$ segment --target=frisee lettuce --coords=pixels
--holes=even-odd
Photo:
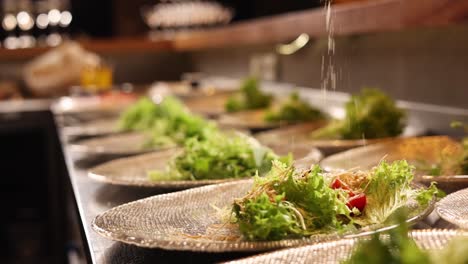
[[[344,264],[356,264],[379,263],[403,263],[408,264],[429,263],[429,256],[419,248],[415,243],[408,235],[408,225],[406,222],[407,214],[406,210],[402,210],[393,216],[392,221],[398,223],[398,227],[389,231],[389,238],[384,240],[380,234],[374,234],[370,240],[362,240],[353,254],[348,260],[341,262]]]
[[[279,161],[273,161],[272,170],[264,177],[255,177],[254,185],[250,191],[245,197],[234,200],[233,211],[241,232],[246,239],[253,240],[273,240],[301,236],[306,236],[319,232],[327,232],[344,231],[370,225],[383,223],[396,211],[407,206],[410,201],[414,201],[425,207],[438,191],[433,185],[428,189],[414,189],[411,185],[413,177],[413,168],[405,161],[397,161],[390,164],[383,161],[370,171],[333,174],[325,174],[317,164],[308,171],[298,171],[292,166],[284,164]],[[355,207],[351,210],[348,203],[357,193],[363,193],[368,200],[362,212]],[[355,185],[344,188],[332,188],[332,181],[344,175],[348,177],[350,183]],[[284,219],[277,225],[268,217]]]
[[[370,240],[361,240],[356,249],[348,260],[341,262],[345,264],[389,263],[416,264],[422,263],[437,264],[466,264],[468,261],[468,237],[457,237],[453,239],[443,248],[439,250],[434,250],[430,252],[424,251],[418,247],[414,240],[408,234],[409,229],[408,225],[405,221],[408,213],[403,210],[396,214],[394,222],[398,223],[398,227],[387,232],[389,236],[385,236],[382,234],[374,234]]]
[[[226,134],[219,132],[211,132],[209,136],[206,140],[200,140],[196,138],[187,139],[184,150],[180,155],[174,157],[169,163],[166,169],[161,171],[149,171],[148,174],[151,180],[157,181],[166,180],[194,180],[235,178],[250,177],[258,173],[262,175],[270,169],[272,160],[280,158],[273,151],[261,145],[255,140],[246,136],[238,134]],[[289,156],[284,159],[290,160]]]
[[[283,104],[282,104],[278,110],[269,110],[266,114],[264,119],[268,122],[277,122],[284,121],[292,123],[301,122],[321,120],[325,119],[325,115],[319,110],[313,107],[305,101],[301,100],[298,93],[294,92],[295,93],[291,93],[287,101]]]
[[[312,132],[311,137],[315,139],[360,139],[364,138],[368,139],[390,137],[397,136],[402,133],[404,125],[405,112],[396,106],[395,101],[381,91],[374,89],[365,88],[358,94],[352,96],[349,102],[345,104],[346,115],[343,120],[337,120],[324,127]]]
[[[180,101],[173,97],[169,96],[163,99],[159,104],[155,104],[149,97],[143,97],[134,104],[125,110],[120,116],[118,126],[119,130],[124,131],[141,131],[153,128],[155,121],[188,112]]]
[[[246,110],[260,109],[269,107],[272,101],[273,97],[270,95],[263,93],[259,88],[258,82],[256,78],[251,77],[244,80],[242,84],[240,89],[240,93],[233,96],[229,98],[225,105],[226,110],[229,112],[235,112],[239,111]]]
[[[451,127],[454,128],[463,128],[465,135],[463,139],[461,140],[461,144],[463,148],[463,153],[460,159],[459,166],[459,173],[463,175],[468,175],[468,127],[468,123],[466,123],[459,121],[455,121],[451,123]]]
[[[349,217],[350,212],[345,203],[338,198],[338,192],[330,188],[329,184],[323,176],[320,167],[316,166],[310,170],[300,174],[293,167],[278,161],[273,161],[272,170],[264,177],[255,177],[254,187],[246,196],[234,202],[233,210],[241,232],[247,240],[275,240],[293,237],[310,235],[319,229],[333,229],[342,228],[343,224],[338,219],[338,215]]]
[[[146,97],[141,98],[137,103],[127,109],[121,116],[119,120],[119,129],[122,131],[147,131],[151,136],[149,140],[145,143],[144,147],[163,146],[179,144],[182,145],[189,139],[195,137],[201,140],[205,140],[210,133],[218,129],[215,124],[191,113],[187,110],[181,101],[171,96],[166,96],[159,104],[155,104],[150,98]]]

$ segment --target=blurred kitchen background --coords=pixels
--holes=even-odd
[[[354,93],[364,86],[380,88],[396,99],[468,109],[468,1],[436,0],[356,0],[352,1],[294,0],[227,0],[221,1],[155,0],[2,0],[0,8],[1,29],[0,34],[0,100],[5,101],[38,98],[47,99],[76,92],[73,88],[96,84],[96,80],[87,78],[86,72],[91,66],[91,75],[99,71],[98,86],[143,86],[158,81],[180,80],[184,73],[199,72],[207,76],[239,78],[254,74],[267,81],[290,83],[297,86]],[[2,182],[0,198],[9,205],[0,223],[0,263],[64,263],[78,247],[66,237],[77,236],[79,232],[68,227],[77,217],[66,218],[64,198],[69,189],[59,187],[68,185],[61,175],[65,174],[58,139],[51,114],[46,110],[27,110],[19,116],[12,105],[4,105],[0,116],[1,156],[5,161],[0,166],[1,175],[18,175]]]
[[[3,0],[2,5],[2,47],[0,51],[0,78],[5,86],[17,85],[27,92],[27,87],[22,87],[22,65],[46,51],[48,46],[55,46],[67,39],[76,39],[86,48],[102,56],[114,67],[114,82],[149,83],[155,80],[178,80],[183,72],[202,72],[212,75],[242,77],[261,67],[264,78],[309,87],[320,88],[323,77],[322,60],[328,61],[328,35],[323,28],[325,17],[319,15],[325,13],[323,1],[280,1],[203,1],[130,1],[120,0],[86,1],[51,0],[47,1]],[[379,87],[399,99],[463,107],[467,105],[465,97],[467,90],[464,72],[468,65],[468,26],[466,22],[466,4],[451,4],[446,1],[415,1],[411,4],[393,0],[375,1],[340,1],[341,14],[331,16],[335,33],[335,52],[331,58],[337,74],[335,87],[337,91],[354,92],[364,86]],[[159,4],[187,10],[207,8],[206,14],[181,21],[183,16],[170,16],[170,7],[151,15],[153,4]],[[290,55],[278,54],[277,45],[291,42],[302,33],[306,33],[311,37],[303,48]],[[210,12],[217,13],[222,8],[226,8],[230,13],[210,19]],[[203,17],[207,19],[203,25]]]

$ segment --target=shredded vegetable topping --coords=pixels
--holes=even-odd
[[[274,161],[271,171],[264,177],[256,177],[254,186],[245,197],[235,200],[233,210],[241,232],[247,240],[275,240],[293,237],[302,237],[321,232],[340,231],[355,229],[363,226],[382,223],[398,209],[405,207],[408,201],[415,200],[422,205],[426,205],[438,191],[434,186],[428,189],[413,189],[410,184],[413,178],[412,167],[405,161],[397,161],[390,164],[383,161],[376,167],[369,171],[350,171],[337,174],[325,174],[317,164],[307,171],[298,171],[292,166],[284,164],[279,161]]]

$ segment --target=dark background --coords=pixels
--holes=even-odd
[[[139,35],[143,34],[149,29],[142,20],[140,11],[143,6],[149,6],[158,3],[158,1],[138,0],[131,1],[125,0],[101,0],[97,1],[89,0],[71,0],[72,13],[74,17],[72,28],[72,33],[92,37],[109,37]],[[232,22],[248,20],[254,18],[278,14],[317,7],[321,5],[321,0],[296,0],[292,1],[278,0],[222,0],[221,3],[235,10],[235,16]]]

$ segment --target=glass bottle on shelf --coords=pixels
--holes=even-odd
[[[89,65],[84,68],[81,73],[80,84],[82,88],[88,92],[93,93],[103,92],[111,90],[113,85],[113,67],[108,63],[101,60],[99,64],[95,65]]]

